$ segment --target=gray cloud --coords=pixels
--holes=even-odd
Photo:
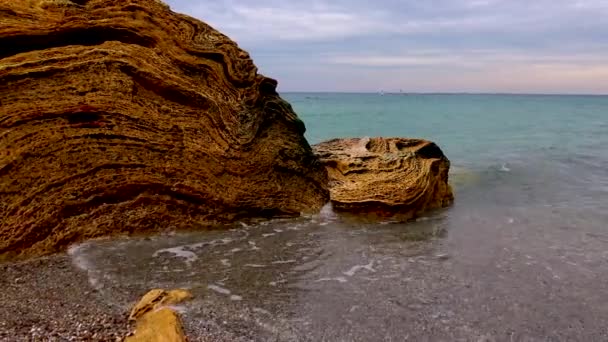
[[[385,0],[368,1],[358,0],[311,0],[306,2],[285,0],[221,0],[213,1],[167,0],[173,9],[201,19],[227,34],[252,54],[261,71],[280,80],[283,90],[336,90],[353,91],[402,88],[414,91],[463,91],[608,92],[608,57],[608,0],[432,0],[421,1]],[[503,73],[520,76],[529,82],[507,82]],[[333,76],[331,83],[325,79]],[[395,80],[396,75],[404,79]]]

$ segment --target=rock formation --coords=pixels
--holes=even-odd
[[[192,294],[185,290],[177,290],[167,291],[159,289],[155,289],[148,292],[133,308],[128,319],[135,322],[135,332],[126,338],[124,342],[136,342],[140,341],[145,342],[183,342],[187,341],[180,317],[176,311],[170,307],[181,303],[192,298]]]
[[[169,7],[156,0],[0,0],[0,257],[18,253],[36,255],[62,250],[72,242],[104,235],[166,229],[192,228],[249,217],[291,216],[319,208],[328,200],[326,173],[303,136],[305,128],[290,106],[276,94],[276,81],[259,75],[249,55],[228,38],[200,21],[172,12]]]
[[[331,201],[335,210],[381,216],[394,216],[403,220],[411,219],[428,210],[445,207],[453,203],[453,193],[448,183],[449,161],[437,145],[426,140],[399,138],[356,138],[352,139],[335,139],[312,146],[328,170]]]

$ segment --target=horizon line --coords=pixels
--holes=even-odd
[[[356,94],[401,95],[500,95],[523,96],[608,96],[608,93],[536,93],[532,92],[528,93],[521,92],[405,92],[383,91],[385,92],[377,91],[299,91],[276,91],[280,94],[299,94]]]

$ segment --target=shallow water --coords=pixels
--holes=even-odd
[[[89,272],[89,278],[106,300],[120,306],[155,287],[191,289],[197,299],[181,308],[190,331],[221,329],[258,340],[299,341],[567,341],[608,341],[608,147],[608,100],[593,98],[590,104],[583,99],[556,99],[526,98],[476,99],[488,110],[509,102],[515,113],[545,108],[535,115],[511,124],[522,127],[518,134],[503,132],[489,117],[486,124],[463,125],[459,134],[453,124],[474,121],[461,106],[451,109],[444,101],[466,101],[462,98],[405,100],[389,108],[407,107],[409,101],[437,101],[446,112],[442,125],[449,127],[436,137],[454,162],[451,176],[457,194],[454,207],[436,212],[408,224],[389,222],[370,224],[337,217],[328,206],[318,215],[291,220],[280,220],[249,225],[240,224],[225,230],[130,239],[93,241],[70,249],[75,263]],[[310,127],[320,124],[307,111],[328,99],[301,94],[291,101]],[[415,135],[433,138],[432,134],[398,134],[385,127],[385,131],[367,135]],[[386,117],[389,110],[378,103],[378,98],[368,98]],[[336,136],[349,135],[349,127],[333,127]],[[578,111],[576,120],[563,116],[570,109]],[[352,106],[352,102],[342,98],[341,107]],[[475,115],[483,111],[467,102]],[[551,124],[552,130],[537,132],[541,127]],[[477,130],[476,140],[467,136]]]

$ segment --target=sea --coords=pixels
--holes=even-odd
[[[222,331],[238,341],[608,341],[608,96],[536,95],[282,93],[307,126],[306,137],[311,144],[338,137],[415,137],[437,142],[451,162],[450,180],[455,192],[455,205],[409,222],[368,222],[344,221],[327,205],[320,213],[300,218],[238,224],[227,229],[206,232],[172,233],[163,236],[92,241],[69,249],[75,265],[85,270],[100,296],[117,306],[130,304],[150,288],[190,288],[196,299],[180,308],[189,333]]]

